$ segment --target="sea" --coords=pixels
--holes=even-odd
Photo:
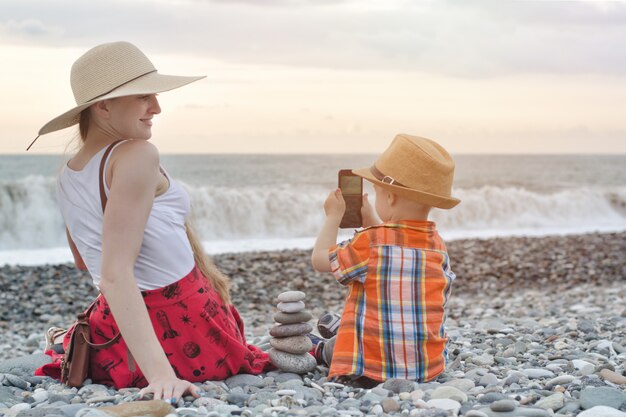
[[[621,231],[626,230],[626,155],[454,155],[456,166],[453,195],[461,199],[461,204],[451,210],[434,210],[432,216],[443,238],[448,240],[510,236],[538,236]],[[205,248],[211,254],[288,249],[311,249],[324,218],[323,203],[329,191],[337,186],[338,169],[368,167],[376,160],[376,155],[212,155],[161,155],[161,162],[171,176],[184,185],[191,197],[194,219]],[[65,237],[63,220],[57,205],[55,186],[56,177],[69,157],[60,155],[0,155],[0,265],[35,265],[64,263],[72,260]],[[339,239],[349,238],[355,230],[341,230]],[[364,188],[373,202],[373,190],[366,182]]]

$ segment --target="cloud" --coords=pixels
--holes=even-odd
[[[256,7],[278,6],[283,7],[294,7],[311,6],[328,5],[330,6],[342,4],[350,2],[352,0],[265,0],[261,1],[257,0],[180,0],[178,1],[189,3],[189,2],[208,3],[230,5],[238,3],[244,4]]]
[[[21,20],[16,20],[10,19],[4,22],[0,22],[0,32],[11,38],[29,38],[35,40],[40,40],[47,37],[56,37],[62,34],[62,30],[55,26],[49,26],[37,19],[29,18]]]
[[[125,39],[136,43],[150,54],[156,52],[200,55],[232,63],[360,70],[378,70],[422,72],[459,77],[482,78],[522,73],[593,74],[626,74],[626,54],[619,53],[626,42],[626,4],[605,2],[469,1],[464,2],[389,0],[269,0],[265,2],[250,0],[148,0],[93,2],[26,0],[4,0],[0,6],[0,15],[11,19],[0,23],[1,28],[28,35],[31,42],[63,46],[90,47],[102,42]]]

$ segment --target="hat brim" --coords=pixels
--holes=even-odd
[[[85,109],[95,103],[103,100],[127,96],[159,93],[175,89],[206,77],[207,76],[182,76],[164,75],[157,72],[151,72],[123,85],[108,93],[81,104],[47,122],[38,132],[39,136],[72,126],[78,123],[80,118],[80,113]]]
[[[373,183],[389,190],[398,195],[420,203],[443,209],[449,209],[454,207],[460,203],[459,199],[452,197],[447,197],[395,185],[380,181],[372,174],[369,168],[353,169],[352,173],[361,177]]]

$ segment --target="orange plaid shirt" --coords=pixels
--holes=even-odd
[[[340,326],[338,330],[329,376],[349,375],[364,376],[380,381],[396,378],[428,382],[444,370],[447,357],[445,327],[445,307],[455,275],[451,269],[445,245],[432,221],[402,221],[367,228],[356,233],[354,237],[331,248],[329,252],[332,271],[339,283],[349,287]]]

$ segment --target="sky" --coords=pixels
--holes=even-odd
[[[398,132],[433,138],[454,154],[481,153],[533,154],[540,153],[625,154],[626,142],[626,2],[576,1],[265,0],[109,0],[105,1],[45,0],[0,0],[0,152],[4,154],[22,153],[44,123],[75,106],[69,80],[70,65],[85,51],[101,43],[122,40],[131,41],[147,54],[161,74],[204,75],[208,78],[159,96],[163,112],[154,119],[152,140],[162,153],[381,153]],[[41,137],[30,154],[63,153],[77,136],[72,128]]]

